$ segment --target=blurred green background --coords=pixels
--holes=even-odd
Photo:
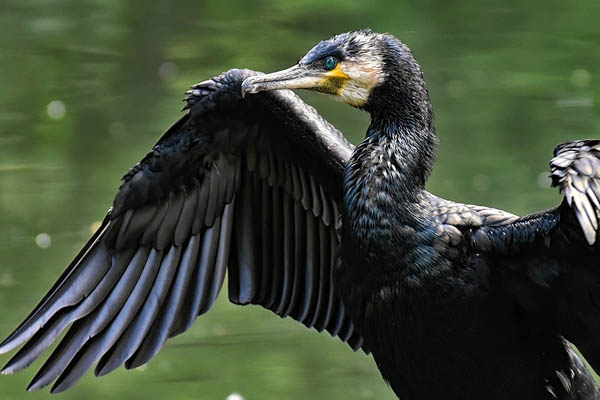
[[[366,27],[395,34],[411,46],[425,73],[436,112],[440,154],[428,188],[435,193],[457,201],[486,204],[521,214],[552,206],[561,200],[557,192],[548,188],[547,165],[555,145],[566,140],[600,136],[599,102],[600,98],[600,4],[597,0],[553,1],[371,1],[362,3],[334,0],[326,2],[257,0],[251,1],[94,1],[0,0],[0,336],[5,336],[26,316],[89,236],[92,225],[101,219],[110,205],[123,173],[144,155],[162,133],[179,116],[182,94],[190,85],[235,66],[270,71],[290,66],[318,41],[339,32]],[[200,318],[189,332],[172,340],[145,368],[126,372],[122,369],[100,380],[89,374],[60,399],[224,399],[234,391],[248,399],[394,399],[369,356],[353,353],[341,342],[254,307],[242,308],[230,305],[224,292],[210,314]],[[310,93],[299,93],[354,142],[359,142],[369,122],[366,114]],[[31,369],[13,376],[0,377],[0,399],[48,399],[48,391],[25,394],[24,389],[35,372]]]

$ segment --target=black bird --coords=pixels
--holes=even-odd
[[[24,344],[2,371],[11,374],[30,365],[68,325],[72,326],[28,387],[36,390],[55,381],[52,392],[65,391],[96,362],[96,375],[104,375],[124,363],[127,368],[139,367],[155,355],[167,339],[188,329],[197,316],[209,310],[220,290],[227,268],[230,300],[237,304],[257,304],[340,338],[353,348],[372,353],[382,374],[400,399],[600,399],[599,388],[570,343],[575,343],[594,368],[600,367],[600,265],[597,235],[600,204],[600,140],[569,142],[558,146],[550,164],[552,181],[566,196],[559,207],[522,217],[487,207],[461,204],[440,198],[424,190],[437,147],[431,104],[421,70],[408,47],[391,35],[365,30],[338,35],[315,46],[293,68],[265,75],[247,70],[233,70],[194,86],[186,98],[188,112],[172,126],[147,155],[126,174],[110,211],[97,231],[37,307],[0,346],[2,353]],[[339,132],[286,88],[316,90],[371,113],[371,122],[363,142],[355,149]]]

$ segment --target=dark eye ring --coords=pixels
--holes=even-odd
[[[333,56],[329,56],[324,59],[323,64],[325,69],[330,70],[334,69],[338,64],[338,60]]]

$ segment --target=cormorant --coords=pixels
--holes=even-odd
[[[365,30],[341,34],[318,44],[290,69],[266,75],[247,70],[232,70],[194,86],[187,94],[187,112],[127,174],[102,225],[26,320],[0,346],[2,353],[24,344],[2,371],[10,374],[28,366],[70,325],[70,329],[28,387],[37,390],[55,381],[52,392],[65,391],[97,361],[95,373],[103,376],[122,364],[131,369],[146,363],[170,337],[187,330],[197,316],[209,310],[221,288],[227,268],[230,300],[237,304],[259,304],[282,316],[289,316],[320,331],[326,330],[354,348],[372,353],[384,378],[401,399],[489,399],[600,399],[599,388],[570,343],[575,343],[594,368],[600,367],[600,266],[597,235],[600,204],[600,140],[583,140],[559,145],[550,164],[552,181],[566,196],[558,207],[523,217],[487,207],[461,204],[440,198],[424,190],[437,146],[432,109],[423,75],[409,48],[393,36]],[[371,123],[362,143],[355,149],[341,134],[288,89],[313,89],[371,113]]]

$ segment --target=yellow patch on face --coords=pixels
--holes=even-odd
[[[342,70],[341,63],[338,63],[336,67],[332,70],[329,71],[325,73],[325,76],[331,78],[335,78],[343,80],[347,80],[351,78]]]
[[[323,77],[320,81],[317,88],[315,90],[323,93],[335,95],[340,93],[344,85],[350,78],[343,70],[340,62],[334,69],[327,72],[323,74]]]

